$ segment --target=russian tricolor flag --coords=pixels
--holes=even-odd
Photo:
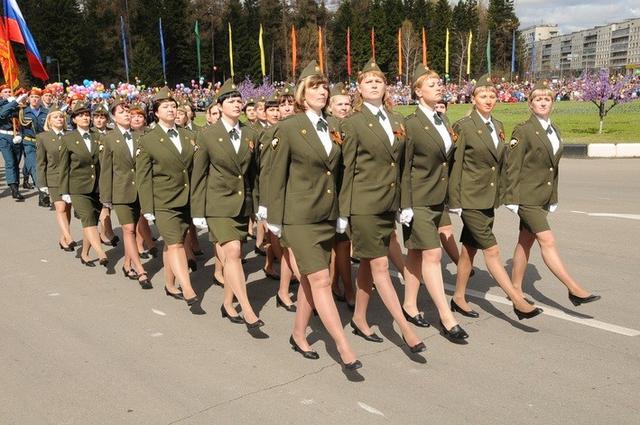
[[[35,42],[27,26],[16,0],[3,0],[5,24],[9,40],[22,44],[25,46],[30,69],[33,76],[42,80],[48,80],[49,76],[44,66]]]

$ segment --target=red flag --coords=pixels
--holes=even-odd
[[[376,59],[375,40],[375,32],[373,27],[372,26],[371,33],[371,43],[372,57],[375,62]]]
[[[291,39],[292,49],[292,75],[295,80],[296,73],[297,63],[297,44],[295,26],[292,25]]]
[[[3,20],[0,20],[0,63],[5,80],[12,90],[19,88],[18,73],[18,67],[8,36]]]
[[[399,28],[398,31],[398,75],[402,75],[403,71],[402,66],[402,35],[401,28]]]
[[[347,48],[347,72],[350,77],[352,75],[351,56],[350,32],[350,28],[348,26],[347,33],[347,38],[346,42]]]
[[[422,31],[422,62],[424,66],[427,66],[427,42],[425,29],[423,26]]]
[[[319,25],[318,28],[318,56],[319,60],[318,61],[321,72],[325,73],[324,72],[324,62],[323,41],[323,36],[322,29]]]

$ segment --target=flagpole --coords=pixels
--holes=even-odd
[[[194,29],[196,45],[197,67],[197,78],[199,82],[199,80],[202,74],[201,71],[201,53],[200,48],[201,42],[199,28],[199,22],[196,20]]]
[[[231,26],[229,21],[228,25],[229,43],[229,51],[230,69],[231,77],[233,80],[234,74],[233,53],[232,30]]]
[[[129,83],[129,67],[128,63],[127,42],[125,30],[125,25],[123,16],[121,16],[121,39],[123,47],[124,63],[125,67],[126,79],[127,83]]]

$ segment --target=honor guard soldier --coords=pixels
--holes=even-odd
[[[3,156],[5,167],[5,176],[7,184],[10,188],[12,197],[19,202],[24,202],[24,197],[19,191],[19,164],[22,153],[22,140],[17,127],[17,123],[13,121],[18,118],[19,112],[19,105],[27,98],[28,94],[24,93],[16,97],[12,96],[12,91],[10,87],[3,84],[0,88],[0,150]]]
[[[33,189],[33,187],[29,182],[29,176],[35,185],[37,181],[36,176],[36,136],[44,130],[44,126],[48,110],[41,105],[41,98],[42,90],[34,86],[29,93],[28,101],[28,105],[20,110],[19,118],[20,124],[24,155],[23,174],[23,189]],[[39,206],[50,207],[41,195],[39,201]]]

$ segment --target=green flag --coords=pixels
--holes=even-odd
[[[198,21],[196,21],[194,30],[195,36],[196,45],[197,63],[197,67],[198,73],[197,78],[198,80],[201,76],[201,63],[200,44],[200,40],[199,25]]]
[[[489,29],[488,34],[487,43],[486,47],[487,65],[487,70],[490,75],[491,73],[492,66],[491,61],[491,34]]]

